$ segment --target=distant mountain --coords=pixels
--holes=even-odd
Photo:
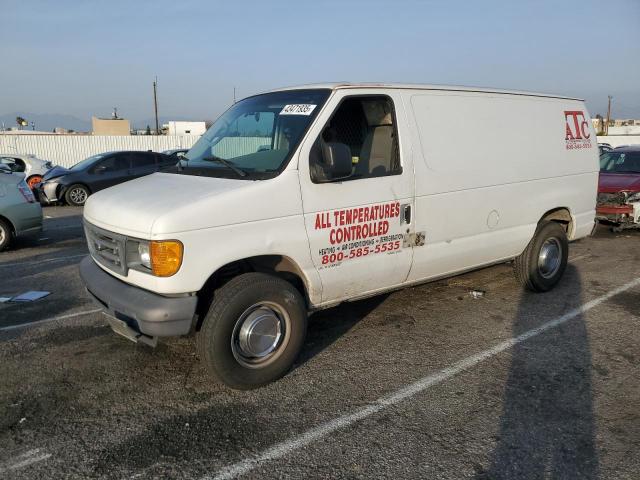
[[[29,126],[24,128],[31,128],[31,122],[35,122],[35,129],[42,131],[51,131],[56,127],[60,127],[77,131],[91,131],[91,121],[82,119],[71,115],[57,114],[37,114],[25,112],[15,113],[0,114],[0,126],[4,123],[5,128],[16,127],[16,117],[21,116],[29,122]]]

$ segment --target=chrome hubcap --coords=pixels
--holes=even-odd
[[[561,265],[562,253],[562,248],[560,242],[554,237],[553,237],[546,240],[543,244],[540,251],[538,261],[538,271],[543,278],[551,278],[556,274]]]
[[[79,188],[75,188],[70,192],[70,196],[72,200],[76,203],[84,203],[87,197],[87,195],[84,189]]]
[[[289,318],[285,310],[275,303],[260,303],[245,310],[236,323],[231,341],[232,352],[235,358],[244,365],[253,368],[269,363],[278,355],[284,344]]]
[[[5,240],[7,233],[6,233],[4,228],[0,225],[0,244],[3,244]]]

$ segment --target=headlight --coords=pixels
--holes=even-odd
[[[156,276],[163,277],[168,277],[174,275],[179,269],[182,263],[183,251],[183,247],[182,243],[176,240],[156,241],[149,241],[134,239],[127,239],[127,264],[129,268],[150,273]]]
[[[149,242],[138,242],[138,256],[142,265],[151,270],[151,262],[149,248]]]

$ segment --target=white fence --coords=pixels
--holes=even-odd
[[[92,155],[109,151],[124,150],[136,150],[143,151],[150,150],[158,152],[169,149],[180,148],[190,148],[201,137],[192,135],[178,136],[91,136],[69,135],[28,135],[0,134],[0,153],[14,153],[33,154],[42,159],[49,160],[55,164],[68,167]]]
[[[150,150],[158,152],[169,149],[178,148],[191,148],[200,137],[191,135],[179,136],[92,136],[70,135],[28,135],[0,134],[0,153],[14,153],[33,154],[42,159],[49,160],[55,164],[68,167],[92,155],[109,151],[124,150]],[[223,139],[216,147],[216,154],[227,158],[254,152],[261,147],[270,145],[270,137],[231,137]],[[640,144],[640,135],[610,135],[598,137],[598,142],[610,143],[614,147],[622,145]]]
[[[610,135],[606,136],[598,136],[596,140],[600,143],[608,143],[614,148],[618,146],[627,145],[640,145],[640,135]]]
[[[256,152],[261,148],[270,148],[271,142],[271,137],[225,137],[220,142],[215,145],[213,153],[224,158],[231,158]]]

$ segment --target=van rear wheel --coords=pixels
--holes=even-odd
[[[566,268],[568,255],[568,242],[565,230],[558,222],[543,222],[538,227],[534,236],[523,253],[514,260],[514,271],[517,279],[527,289],[537,292],[544,292],[552,289],[560,280]]]
[[[234,278],[214,293],[214,299],[198,334],[197,343],[199,357],[209,372],[227,386],[243,390],[254,389],[274,381],[282,376],[291,368],[301,349],[306,335],[307,314],[303,298],[293,285],[283,279],[263,273],[247,273]]]

